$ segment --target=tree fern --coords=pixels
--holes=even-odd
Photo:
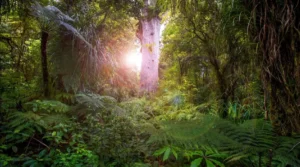
[[[40,5],[40,4],[36,2],[35,5],[32,6],[33,12],[33,13],[40,21],[43,27],[48,27],[46,28],[50,29],[57,26],[57,25],[65,27],[67,30],[71,32],[77,37],[81,40],[88,46],[91,48],[93,48],[90,43],[86,41],[84,37],[80,34],[76,28],[75,28],[70,24],[67,22],[74,22],[74,20],[70,17],[59,10],[57,7],[53,6],[48,6],[44,7]]]

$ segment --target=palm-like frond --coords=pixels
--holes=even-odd
[[[60,21],[68,21],[73,22],[74,20],[70,17],[59,10],[57,7],[48,5],[49,6],[43,7],[38,3],[36,3],[33,7],[34,15],[39,18],[43,21],[48,22],[50,22],[55,21],[53,22]]]
[[[44,7],[39,4],[40,3],[34,3],[36,4],[32,6],[33,12],[33,13],[40,21],[42,25],[43,29],[48,29],[52,27],[57,27],[57,25],[65,27],[65,28],[81,40],[88,46],[91,48],[93,48],[91,44],[85,40],[85,38],[81,35],[77,29],[67,22],[74,22],[74,20],[69,16],[60,11],[57,7],[53,6],[48,6]]]
[[[182,147],[188,149],[195,149],[201,146],[206,145],[217,148],[220,151],[224,152],[229,155],[226,159],[227,163],[249,163],[249,159],[257,163],[261,160],[261,163],[266,164],[270,161],[269,155],[272,154],[272,164],[299,166],[300,162],[298,159],[299,153],[299,144],[297,145],[299,141],[299,137],[280,137],[274,132],[270,123],[263,120],[249,120],[240,125],[237,125],[228,121],[213,116],[205,115],[203,117],[197,120],[181,121],[173,122],[175,121],[169,121],[161,122],[159,128],[154,131],[149,131],[152,135],[148,142],[151,143],[159,143],[163,145],[169,144]]]

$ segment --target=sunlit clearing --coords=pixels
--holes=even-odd
[[[139,53],[139,49],[136,50],[131,52],[126,55],[126,62],[127,66],[128,66],[133,69],[139,71],[141,70],[142,56],[140,52]]]

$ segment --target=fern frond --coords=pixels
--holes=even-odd
[[[112,97],[107,96],[103,96],[96,94],[79,94],[75,96],[78,103],[83,105],[87,107],[91,110],[95,110],[101,108],[105,108],[107,104],[116,103],[116,99],[115,99]]]
[[[10,142],[13,141],[16,143],[24,142],[25,141],[36,132],[38,132],[42,133],[43,131],[43,127],[36,123],[40,120],[41,116],[33,112],[12,112],[8,117],[9,122],[6,124],[6,128],[4,132],[6,135],[5,140],[6,138],[6,142]]]
[[[125,101],[121,103],[122,108],[126,109],[125,110],[134,114],[136,113],[143,112],[144,110],[145,105],[147,104],[147,100],[144,98],[137,98],[133,99],[130,100],[126,101]]]
[[[45,7],[41,6],[40,4],[36,2],[35,5],[32,6],[33,12],[33,13],[36,17],[40,19],[40,21],[43,25],[43,27],[54,27],[58,25],[65,27],[65,28],[81,40],[90,48],[93,49],[92,45],[79,33],[77,29],[68,23],[69,22],[73,22],[74,20],[70,17],[59,10],[57,7],[53,6],[49,6],[49,5]]]
[[[300,154],[300,144],[299,146],[300,139],[299,137],[300,135],[297,135],[293,137],[280,137],[279,140],[277,148],[275,149],[273,154],[275,155],[273,162],[274,166],[289,166],[287,165],[294,166],[300,166],[300,159],[298,158]]]
[[[120,116],[123,115],[124,115],[125,111],[120,107],[117,105],[117,101],[115,98],[108,96],[103,96],[96,94],[80,94],[76,95],[76,100],[78,103],[79,104],[75,107],[74,112],[79,116],[87,115],[88,114],[92,114],[94,115],[102,111],[109,111],[109,113]]]
[[[62,102],[66,104],[74,104],[75,102],[75,98],[74,94],[66,93],[60,92],[62,93],[57,94],[55,97],[55,99]]]
[[[67,115],[61,114],[45,114],[47,115],[43,115],[43,117],[39,120],[38,124],[42,126],[47,129],[48,129],[54,126],[55,125],[62,124],[60,123],[65,124],[69,123],[70,119]]]
[[[282,164],[295,166],[299,166],[300,164],[298,159],[300,147],[297,143],[299,142],[299,138],[295,137],[288,137],[284,138],[276,136],[276,134],[273,130],[271,124],[267,121],[255,119],[246,121],[240,125],[232,123],[232,122],[208,115],[202,115],[201,119],[190,121],[164,121],[159,123],[159,127],[154,131],[149,132],[151,136],[148,142],[164,145],[172,145],[182,147],[186,149],[194,149],[204,145],[217,148],[218,150],[230,155],[226,159],[227,163],[239,162],[242,163],[258,162],[259,156],[263,164],[268,163],[269,159],[270,150],[272,151],[274,164]],[[296,149],[292,149],[295,145]]]
[[[44,130],[50,129],[54,126],[61,123],[66,123],[70,120],[69,119],[66,115],[60,114],[55,114],[41,113],[29,111],[27,112],[18,112],[18,111],[11,113],[8,117],[8,122],[5,126],[5,129],[3,133],[6,134],[6,142],[10,142],[17,143],[23,142],[27,140],[32,136],[37,133],[42,134],[46,131]]]
[[[13,113],[9,115],[8,119],[10,120],[7,125],[8,127],[12,128],[16,128],[27,123],[34,122],[40,119],[41,118],[40,115],[37,114],[33,112],[13,112]]]
[[[215,127],[214,123],[216,122],[217,118],[215,117],[209,116],[211,117],[203,117],[197,120],[181,121],[164,121],[159,123],[160,125],[159,129],[156,130],[156,133],[152,134],[149,140],[150,143],[158,143],[167,144],[184,145],[185,147],[197,145],[203,143],[207,143],[206,140],[206,135],[209,131]]]
[[[25,108],[29,111],[40,112],[57,113],[67,113],[70,109],[70,107],[69,106],[65,104],[60,102],[61,101],[49,100],[45,100],[39,101],[41,100],[37,100],[35,101],[26,103],[25,106]]]

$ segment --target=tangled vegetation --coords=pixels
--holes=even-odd
[[[300,167],[300,19],[300,0],[222,0],[75,0],[0,0],[0,167],[180,167],[263,167]],[[146,46],[151,53],[153,45],[140,46],[137,36],[141,37],[141,20],[146,22],[154,18],[165,26],[161,36],[160,56],[158,69],[159,77],[157,92],[141,92],[139,69],[127,63],[127,56]]]

